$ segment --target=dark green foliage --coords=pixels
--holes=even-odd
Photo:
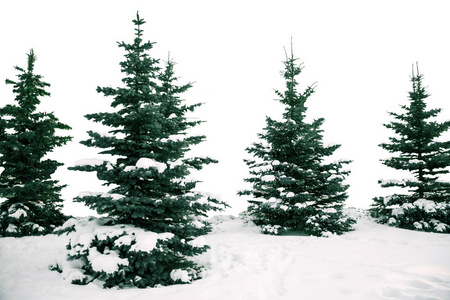
[[[154,43],[142,41],[142,25],[146,22],[138,16],[133,22],[137,28],[133,44],[118,43],[126,52],[124,61],[120,63],[122,72],[125,76],[122,80],[125,86],[116,88],[108,87],[98,87],[97,91],[105,96],[114,98],[111,105],[116,111],[90,114],[85,116],[90,120],[100,123],[110,128],[107,136],[92,131],[88,132],[90,139],[80,142],[89,147],[94,147],[102,149],[101,153],[113,156],[113,161],[93,164],[81,164],[70,169],[82,171],[96,172],[98,178],[104,181],[106,186],[111,186],[111,190],[105,194],[90,194],[79,196],[77,200],[96,210],[100,214],[105,214],[114,219],[116,223],[129,224],[158,233],[169,232],[176,235],[176,239],[188,241],[209,231],[211,226],[199,222],[197,218],[207,216],[208,211],[221,210],[226,204],[194,190],[198,181],[188,179],[192,169],[201,170],[205,164],[216,163],[216,160],[206,157],[184,157],[192,146],[204,142],[205,136],[189,136],[186,131],[202,122],[189,120],[185,115],[195,110],[200,104],[187,105],[179,96],[190,88],[191,84],[177,85],[177,78],[174,74],[174,62],[169,59],[161,68],[159,60],[151,57],[148,53],[152,48]],[[171,263],[164,267],[164,263],[157,263],[158,271],[151,271],[159,279],[140,281],[139,286],[152,286],[156,284],[167,284],[168,270],[177,266],[189,256],[203,252],[207,248],[189,249],[181,246],[174,241],[166,245],[169,250],[166,254]],[[159,260],[153,252],[144,257],[127,257],[132,264],[145,263],[139,260]],[[106,286],[117,284],[116,279],[111,279]],[[186,266],[195,270],[193,265]]]
[[[440,113],[441,109],[427,109],[426,100],[429,96],[422,84],[423,76],[418,73],[411,76],[412,90],[409,94],[409,104],[401,106],[403,114],[389,113],[395,120],[383,126],[394,131],[395,136],[390,138],[390,143],[384,143],[379,146],[395,155],[388,159],[382,160],[383,164],[394,169],[410,172],[413,178],[401,180],[390,180],[380,181],[381,186],[385,188],[394,187],[401,188],[406,192],[402,194],[395,194],[391,196],[374,198],[374,202],[372,210],[373,214],[379,217],[381,222],[388,222],[392,225],[404,228],[443,232],[450,232],[450,183],[441,181],[440,176],[449,172],[450,160],[450,141],[440,141],[439,137],[450,128],[450,121],[440,123],[432,119]]]
[[[340,234],[350,230],[353,220],[344,216],[342,212],[343,203],[347,197],[346,191],[348,187],[343,181],[349,172],[341,169],[350,161],[341,161],[325,164],[324,159],[333,154],[339,145],[325,146],[322,141],[322,132],[320,128],[325,120],[321,117],[309,123],[305,121],[306,109],[305,103],[314,91],[314,86],[307,87],[303,93],[298,92],[296,88],[297,84],[296,77],[302,72],[302,67],[296,63],[296,59],[292,55],[284,61],[285,68],[283,75],[286,81],[286,89],[284,93],[276,91],[281,103],[285,105],[285,111],[281,122],[267,117],[265,131],[259,137],[261,141],[253,144],[246,150],[257,159],[246,160],[252,176],[244,181],[252,183],[252,189],[240,192],[239,195],[251,195],[255,199],[250,201],[249,213],[255,223],[262,226],[265,233],[279,234],[285,230],[301,231],[307,234],[320,236],[332,233]]]
[[[64,145],[72,138],[68,136],[56,136],[56,130],[67,130],[72,129],[58,120],[53,113],[37,112],[37,107],[40,103],[39,98],[50,95],[45,89],[49,84],[41,80],[41,76],[33,73],[36,57],[32,49],[28,55],[28,65],[27,70],[18,67],[14,67],[19,73],[17,82],[10,80],[6,80],[7,84],[13,85],[13,90],[16,96],[17,105],[6,105],[0,109],[0,167],[4,168],[0,176],[0,197],[5,199],[0,205],[0,234],[17,236],[33,234],[45,234],[51,232],[54,226],[62,225],[67,218],[60,211],[63,201],[60,194],[63,185],[58,185],[58,180],[52,180],[51,176],[62,163],[44,157],[56,147]],[[16,215],[22,215],[19,219],[15,218]],[[20,209],[19,213],[15,212]]]

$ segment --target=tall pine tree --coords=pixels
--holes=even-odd
[[[36,111],[40,102],[40,97],[51,96],[45,89],[49,84],[43,81],[41,76],[34,74],[34,68],[36,57],[32,49],[28,55],[28,65],[26,70],[19,67],[14,67],[19,73],[17,81],[6,80],[7,84],[13,85],[13,91],[16,95],[17,105],[6,105],[0,109],[0,165],[3,169],[0,175],[0,197],[5,199],[0,205],[0,234],[18,236],[36,234],[45,234],[51,232],[55,226],[62,225],[67,218],[61,213],[62,201],[60,192],[64,185],[59,185],[57,180],[52,179],[51,176],[62,163],[44,157],[56,147],[64,145],[72,138],[68,136],[56,136],[56,130],[70,130],[69,126],[62,123],[51,113]]]
[[[396,136],[389,138],[390,143],[382,143],[380,147],[395,155],[388,159],[382,160],[383,164],[394,169],[410,172],[413,177],[409,179],[397,180],[386,180],[380,181],[382,188],[396,187],[404,189],[405,193],[394,194],[390,196],[374,198],[372,212],[379,217],[381,222],[387,222],[391,225],[411,229],[441,232],[450,232],[450,183],[440,180],[440,175],[449,173],[450,159],[450,141],[442,141],[438,138],[450,128],[450,121],[440,123],[433,119],[440,113],[442,109],[427,109],[426,100],[429,96],[422,83],[423,76],[419,72],[417,67],[417,74],[411,74],[412,90],[409,94],[409,104],[401,106],[403,113],[389,113],[395,120],[383,126],[389,129],[393,130]]]
[[[341,168],[350,161],[340,161],[329,163],[324,162],[325,158],[333,154],[341,145],[324,146],[321,127],[324,122],[323,118],[316,119],[309,123],[305,120],[307,108],[305,104],[307,100],[314,92],[314,86],[308,86],[304,92],[297,91],[297,84],[296,77],[302,72],[302,66],[298,64],[291,51],[291,57],[285,56],[283,76],[286,82],[286,88],[284,92],[276,91],[281,103],[286,107],[281,122],[267,116],[264,131],[259,137],[261,141],[253,144],[246,150],[256,158],[246,160],[252,176],[244,181],[252,183],[252,188],[238,193],[242,195],[249,195],[254,198],[249,203],[248,213],[255,223],[262,226],[265,233],[278,234],[287,230],[299,231],[312,235],[320,236],[332,233],[341,234],[351,229],[351,225],[354,221],[343,214],[342,210],[344,201],[347,197],[346,191],[348,187],[343,181],[349,172]]]
[[[170,284],[180,280],[174,274],[190,273],[188,281],[199,277],[200,268],[187,257],[202,253],[209,248],[192,241],[211,230],[209,224],[198,219],[206,216],[209,211],[222,209],[224,203],[195,190],[198,181],[188,179],[192,170],[201,170],[205,164],[215,163],[216,160],[206,157],[185,157],[191,147],[204,141],[206,136],[190,136],[187,131],[202,122],[189,120],[185,115],[195,110],[200,104],[187,105],[179,96],[190,88],[192,84],[176,85],[177,79],[174,74],[174,62],[169,59],[162,68],[159,59],[152,58],[148,53],[153,47],[154,43],[142,41],[144,20],[138,14],[133,22],[136,28],[134,41],[131,45],[122,41],[118,46],[126,51],[125,60],[120,62],[124,86],[116,88],[106,87],[97,87],[98,92],[114,99],[111,105],[116,111],[85,115],[87,119],[98,122],[110,128],[108,136],[89,130],[90,139],[81,142],[86,146],[104,149],[99,153],[113,156],[113,161],[93,162],[85,161],[70,169],[97,173],[98,178],[111,188],[110,193],[98,194],[93,193],[80,196],[77,200],[96,210],[100,214],[107,214],[114,224],[127,224],[160,234],[169,233],[175,236],[168,241],[160,241],[163,254],[158,250],[138,254],[134,252],[121,252],[120,256],[127,257],[130,265],[113,274],[108,275],[92,272],[86,274],[102,277],[106,282],[105,286],[133,284],[140,287]],[[116,236],[111,238],[108,249],[117,249]],[[89,261],[88,254],[84,252],[87,265]]]

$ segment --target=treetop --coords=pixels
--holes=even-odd
[[[28,110],[33,111],[36,109],[36,105],[40,104],[39,96],[50,96],[49,92],[45,91],[45,87],[49,87],[51,85],[41,80],[42,76],[33,73],[34,69],[34,64],[36,60],[36,56],[33,49],[31,49],[29,54],[27,54],[27,71],[17,66],[16,65],[15,69],[21,73],[17,75],[18,81],[16,82],[12,80],[8,79],[5,80],[6,84],[11,84],[14,86],[13,90],[17,95],[15,100],[19,102],[20,105]]]
[[[138,38],[140,38],[142,34],[143,30],[140,27],[140,25],[142,25],[146,23],[146,21],[145,20],[140,18],[138,10],[136,14],[136,19],[135,19],[131,21],[138,27],[136,29],[135,27],[136,34]]]

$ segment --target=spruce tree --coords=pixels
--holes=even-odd
[[[0,109],[0,166],[3,170],[0,175],[0,196],[4,200],[0,205],[0,234],[6,236],[18,236],[50,233],[55,226],[62,225],[67,218],[61,213],[62,201],[60,192],[64,185],[59,185],[57,180],[50,178],[56,169],[64,164],[45,157],[56,147],[62,146],[72,139],[68,136],[56,136],[56,130],[70,130],[69,126],[59,122],[53,113],[39,112],[37,110],[41,97],[51,96],[45,89],[51,85],[43,81],[41,76],[34,74],[34,68],[36,57],[32,49],[28,55],[28,65],[26,70],[19,67],[14,67],[19,73],[17,81],[6,80],[6,83],[12,85],[17,105],[13,104],[6,105]]]
[[[435,119],[442,109],[427,109],[426,99],[430,96],[422,83],[423,76],[419,72],[417,67],[417,75],[413,73],[411,78],[412,90],[409,94],[409,105],[402,105],[402,113],[389,113],[395,120],[383,126],[394,131],[395,136],[389,138],[390,142],[380,144],[381,148],[393,154],[391,158],[382,160],[383,164],[391,168],[408,172],[412,175],[412,178],[397,180],[383,180],[379,182],[383,188],[395,187],[403,189],[404,193],[398,193],[385,197],[375,197],[372,210],[373,215],[379,217],[381,222],[387,222],[391,225],[409,229],[442,232],[450,232],[450,183],[441,180],[439,176],[449,173],[450,159],[450,141],[442,141],[438,138],[450,128],[450,121],[439,123]]]
[[[314,91],[314,85],[307,87],[304,92],[297,91],[297,84],[296,77],[302,72],[302,65],[298,63],[291,50],[291,57],[285,56],[283,76],[286,82],[286,88],[284,92],[276,91],[280,101],[285,107],[282,120],[278,121],[266,116],[266,126],[263,133],[259,134],[260,141],[247,148],[248,153],[253,155],[254,159],[244,160],[250,169],[251,177],[244,180],[252,184],[252,188],[238,193],[242,195],[249,195],[253,197],[249,202],[248,213],[255,224],[263,226],[263,233],[280,234],[284,231],[299,231],[309,235],[324,236],[334,233],[341,234],[351,229],[351,224],[355,221],[343,215],[343,204],[347,196],[346,191],[348,187],[342,182],[350,172],[342,169],[349,161],[339,161],[326,163],[325,159],[334,153],[341,145],[324,145],[321,127],[324,121],[322,117],[309,122],[305,121],[307,108],[305,104]]]
[[[138,14],[133,22],[136,28],[134,42],[130,44],[123,42],[117,44],[126,51],[125,60],[120,63],[123,75],[123,87],[98,87],[96,91],[114,99],[111,104],[115,111],[89,114],[86,118],[109,127],[108,135],[88,131],[90,138],[80,143],[90,147],[102,148],[101,154],[106,154],[112,157],[112,161],[97,161],[93,163],[85,161],[70,169],[81,171],[96,172],[98,178],[112,189],[106,194],[93,193],[81,195],[77,200],[96,210],[100,214],[108,216],[111,224],[127,224],[159,234],[171,233],[174,238],[158,241],[160,248],[138,253],[127,249],[123,251],[115,242],[120,236],[111,237],[107,248],[120,252],[120,256],[128,259],[129,265],[112,274],[101,274],[85,267],[86,274],[104,279],[106,287],[131,284],[141,287],[170,284],[181,281],[173,273],[189,272],[187,282],[200,276],[200,267],[187,258],[205,252],[209,248],[192,241],[210,230],[210,225],[199,217],[205,217],[209,211],[220,210],[224,206],[222,202],[195,190],[198,181],[188,179],[192,170],[201,170],[203,166],[217,161],[208,157],[187,157],[186,154],[192,146],[204,141],[206,136],[192,136],[187,133],[189,129],[202,122],[188,119],[186,114],[195,110],[200,104],[187,105],[179,96],[190,88],[191,84],[177,85],[177,78],[174,73],[174,62],[169,59],[162,67],[160,60],[148,55],[155,43],[142,41],[144,20]],[[90,265],[88,253],[84,253],[85,264]],[[70,256],[76,260],[77,255]],[[104,249],[104,245],[96,247]]]

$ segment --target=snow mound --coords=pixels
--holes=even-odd
[[[148,231],[129,225],[114,225],[112,219],[106,218],[95,218],[90,217],[79,219],[71,219],[57,230],[63,232],[69,228],[73,229],[68,235],[67,251],[63,252],[57,260],[53,267],[61,270],[64,279],[70,280],[75,283],[87,283],[94,277],[84,274],[86,269],[91,269],[96,276],[102,278],[109,278],[105,275],[115,275],[120,272],[121,268],[128,266],[129,261],[124,253],[137,252],[149,253],[158,248],[158,243],[172,239],[175,235],[171,233],[157,233]]]
[[[212,217],[208,220],[212,225],[218,224],[232,220],[234,220],[237,218],[231,215],[217,215]]]

